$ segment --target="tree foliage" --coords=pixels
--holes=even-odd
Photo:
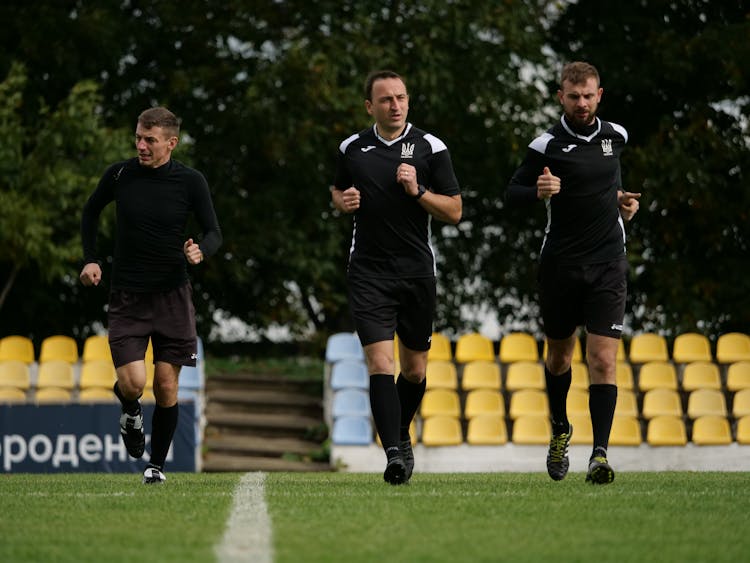
[[[0,271],[9,277],[12,264],[22,266],[0,317],[1,332],[33,331],[52,316],[79,333],[104,320],[103,299],[76,286],[80,205],[103,169],[129,141],[137,114],[154,103],[169,106],[183,121],[183,142],[176,156],[205,172],[226,240],[218,256],[196,270],[193,277],[200,333],[208,334],[218,313],[240,318],[262,334],[273,325],[288,326],[297,334],[326,333],[350,327],[343,280],[352,222],[331,209],[329,192],[339,141],[370,124],[363,105],[362,83],[368,70],[391,67],[405,76],[411,95],[410,121],[446,140],[464,193],[464,220],[456,227],[432,223],[441,275],[437,330],[477,328],[469,311],[483,307],[505,327],[536,329],[535,264],[543,233],[543,214],[507,210],[502,203],[505,186],[531,138],[549,126],[557,111],[551,99],[561,60],[584,57],[601,68],[605,89],[603,117],[625,124],[632,136],[624,165],[627,185],[644,191],[642,210],[631,228],[633,327],[683,328],[703,322],[710,331],[747,326],[747,300],[739,277],[747,243],[747,105],[747,7],[700,1],[562,4],[538,0],[423,0],[374,3],[290,0],[269,3],[249,0],[167,3],[110,0],[32,4],[9,0],[0,9],[5,28],[0,40],[0,75],[4,76],[0,148],[3,201],[1,237],[16,237],[15,257],[0,249]],[[18,61],[28,70],[21,82],[14,65]],[[50,188],[32,196],[31,186]],[[726,106],[745,118],[731,117]]]

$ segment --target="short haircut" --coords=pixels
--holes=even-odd
[[[180,124],[178,118],[170,111],[163,107],[155,107],[146,110],[141,113],[138,118],[138,123],[147,129],[155,127],[160,127],[166,132],[169,137],[175,136],[179,136]]]
[[[566,80],[572,84],[580,84],[585,83],[588,79],[594,77],[598,87],[600,83],[600,77],[596,68],[592,65],[588,63],[580,61],[576,61],[567,64],[563,67],[560,80],[560,89],[563,90],[563,84]]]
[[[374,82],[381,79],[393,78],[401,80],[406,86],[404,79],[400,75],[393,71],[389,70],[378,70],[370,73],[367,77],[365,83],[364,92],[366,100],[372,101],[372,91]]]

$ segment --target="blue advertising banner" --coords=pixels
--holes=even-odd
[[[54,405],[0,405],[0,466],[5,473],[100,472],[142,472],[149,459],[152,416],[155,404],[143,403],[146,450],[143,457],[137,460],[128,456],[119,433],[120,404],[72,404]],[[178,424],[166,464],[166,471],[196,472],[196,460],[200,450],[198,435],[198,418],[194,401],[180,401]]]

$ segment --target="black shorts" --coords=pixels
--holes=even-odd
[[[628,262],[624,257],[608,263],[581,266],[567,265],[558,265],[552,260],[542,260],[539,271],[540,306],[545,335],[554,339],[565,339],[572,335],[579,326],[584,326],[589,333],[616,338],[620,338],[622,332],[627,292],[627,282]]]
[[[426,351],[430,348],[436,302],[436,279],[432,278],[396,279],[392,280],[376,279],[348,278],[349,301],[357,332],[363,346],[385,340],[392,340],[395,333],[407,348],[417,351]]]
[[[108,328],[109,340],[114,366],[118,367],[134,361],[144,359],[150,336],[153,346],[154,363],[160,361],[183,366],[195,366],[197,357],[197,340],[195,322],[195,312],[192,300],[192,286],[188,283],[172,290],[161,292],[133,292],[113,289],[110,294],[108,317]]]

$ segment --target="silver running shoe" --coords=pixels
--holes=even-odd
[[[147,467],[143,475],[143,484],[155,484],[159,485],[165,483],[166,479],[165,475],[158,469],[154,467]]]
[[[122,411],[120,418],[120,432],[127,451],[130,456],[137,459],[142,457],[145,449],[145,438],[143,426],[143,411],[139,409],[138,413],[134,415],[130,415]]]

